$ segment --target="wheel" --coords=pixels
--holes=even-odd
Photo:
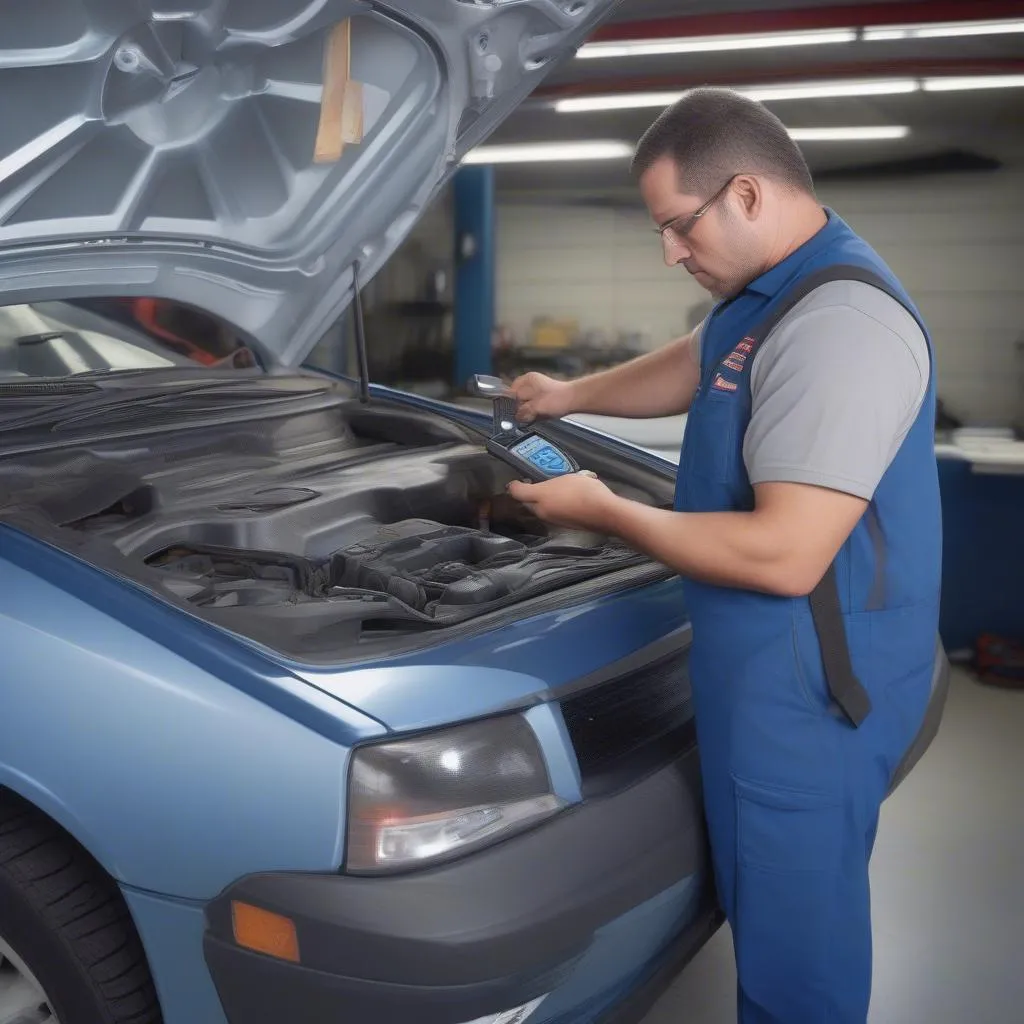
[[[0,1024],[161,1024],[161,1014],[145,955],[127,908],[115,884],[92,858],[57,826],[16,797],[0,793]]]

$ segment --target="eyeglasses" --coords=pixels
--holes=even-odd
[[[696,211],[692,214],[681,215],[665,224],[654,229],[665,241],[667,232],[669,240],[679,244],[683,243],[699,221],[726,192],[737,175],[733,175],[719,190]]]

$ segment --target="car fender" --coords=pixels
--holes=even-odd
[[[21,795],[70,832],[120,884],[183,898],[207,900],[240,875],[260,870],[336,870],[342,862],[345,783],[349,750],[355,741],[385,732],[384,727],[327,694],[278,670],[278,678],[254,680],[252,688],[224,680],[198,657],[188,635],[198,625],[182,614],[179,630],[158,641],[123,620],[109,587],[117,582],[97,579],[93,601],[27,569],[14,532],[0,527],[0,648],[3,652],[0,728],[0,784]],[[212,642],[221,646],[221,663],[244,677],[248,651],[223,633]],[[312,714],[288,715],[265,694],[276,685],[296,708],[306,701]],[[69,565],[68,580],[75,560],[53,553]]]

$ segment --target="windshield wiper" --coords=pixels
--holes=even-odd
[[[166,406],[172,407],[181,400],[207,397],[218,400],[229,399],[234,402],[247,402],[256,405],[305,400],[329,392],[330,386],[296,392],[265,385],[255,385],[249,380],[236,382],[221,380],[171,388],[165,385],[158,390],[148,389],[125,393],[104,394],[101,398],[76,402],[68,409],[56,410],[49,408],[18,416],[0,418],[0,430],[7,431],[26,429],[42,425],[53,431],[103,415],[122,413],[139,413]]]
[[[16,380],[5,380],[0,377],[0,396],[19,397],[62,396],[94,393],[101,390],[98,385],[84,381],[75,381],[68,379],[61,379],[42,381],[25,380],[23,383]]]
[[[170,384],[165,378],[167,374],[186,375],[191,378],[199,374],[210,375],[209,367],[176,366],[172,367],[120,368],[100,368],[78,372],[59,377],[37,378],[24,376],[6,378],[0,375],[0,397],[62,396],[103,392],[106,384],[118,384],[138,378],[154,379],[159,377],[162,388]],[[255,378],[233,371],[231,378],[219,377],[206,383],[237,383]]]

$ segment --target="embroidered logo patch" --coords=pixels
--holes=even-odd
[[[748,336],[738,343],[732,352],[721,362],[720,366],[736,373],[743,373],[748,357],[753,351],[756,344],[755,340]]]
[[[726,365],[733,363],[738,364],[738,366],[731,366],[731,368],[742,370],[743,365],[745,364],[748,356],[751,355],[756,345],[756,340],[748,336],[738,343],[726,361]]]
[[[729,372],[736,374],[742,374],[746,367],[748,358],[753,352],[757,343],[753,337],[747,336],[737,344],[729,356],[722,360],[719,364],[719,368],[712,383],[712,389],[728,392],[737,392],[739,385],[737,381],[730,379]]]

